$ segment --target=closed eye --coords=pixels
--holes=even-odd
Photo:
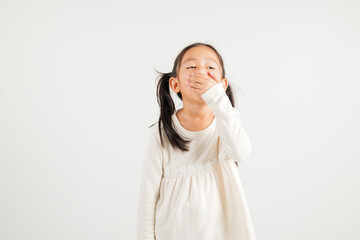
[[[194,67],[195,69],[195,66],[189,66],[191,67],[187,67],[187,70],[189,68],[193,68]],[[215,69],[215,68],[210,66],[210,68]]]

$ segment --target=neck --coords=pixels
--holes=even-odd
[[[200,121],[206,119],[211,119],[215,116],[214,115],[211,109],[206,103],[204,104],[198,105],[200,104],[190,104],[186,102],[183,102],[183,108],[179,110],[179,113],[183,116],[188,119],[195,120],[195,121],[198,120]]]

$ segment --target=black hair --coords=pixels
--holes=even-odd
[[[164,73],[154,70],[161,75],[157,78],[158,80],[156,96],[157,96],[157,101],[160,107],[160,114],[158,122],[158,126],[162,148],[164,145],[161,128],[161,123],[165,133],[172,147],[180,149],[182,151],[189,151],[187,144],[191,139],[187,140],[181,137],[178,133],[173,127],[172,119],[171,116],[176,110],[173,100],[170,94],[169,78],[173,77],[177,77],[179,72],[181,62],[185,53],[190,49],[197,46],[205,46],[211,48],[216,54],[220,63],[222,70],[222,77],[220,78],[225,78],[225,73],[224,62],[222,57],[216,49],[211,44],[198,42],[189,45],[182,49],[176,58],[171,72]],[[235,107],[235,103],[232,89],[229,82],[226,90],[226,94],[228,97],[233,107]],[[180,90],[177,95],[182,101],[182,96]],[[155,123],[149,126],[149,127],[153,126]],[[238,166],[237,162],[234,163]]]

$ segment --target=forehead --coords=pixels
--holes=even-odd
[[[200,60],[203,58],[199,57],[193,57],[185,59],[184,58],[183,64],[187,62],[192,61]],[[204,60],[207,61],[212,61],[217,64],[217,61],[213,58],[209,57],[205,57]]]
[[[199,61],[203,60],[208,61],[212,61],[218,64],[218,61],[216,53],[211,49],[207,47],[202,46],[198,46],[190,49],[185,53],[183,57],[182,62],[183,63],[190,61],[195,61],[199,60]]]

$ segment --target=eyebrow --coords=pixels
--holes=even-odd
[[[213,61],[214,62],[218,65],[218,64],[214,59],[210,58],[205,58],[205,60]],[[190,58],[186,60],[183,62],[183,64],[188,61],[195,60],[197,59],[194,58]]]

